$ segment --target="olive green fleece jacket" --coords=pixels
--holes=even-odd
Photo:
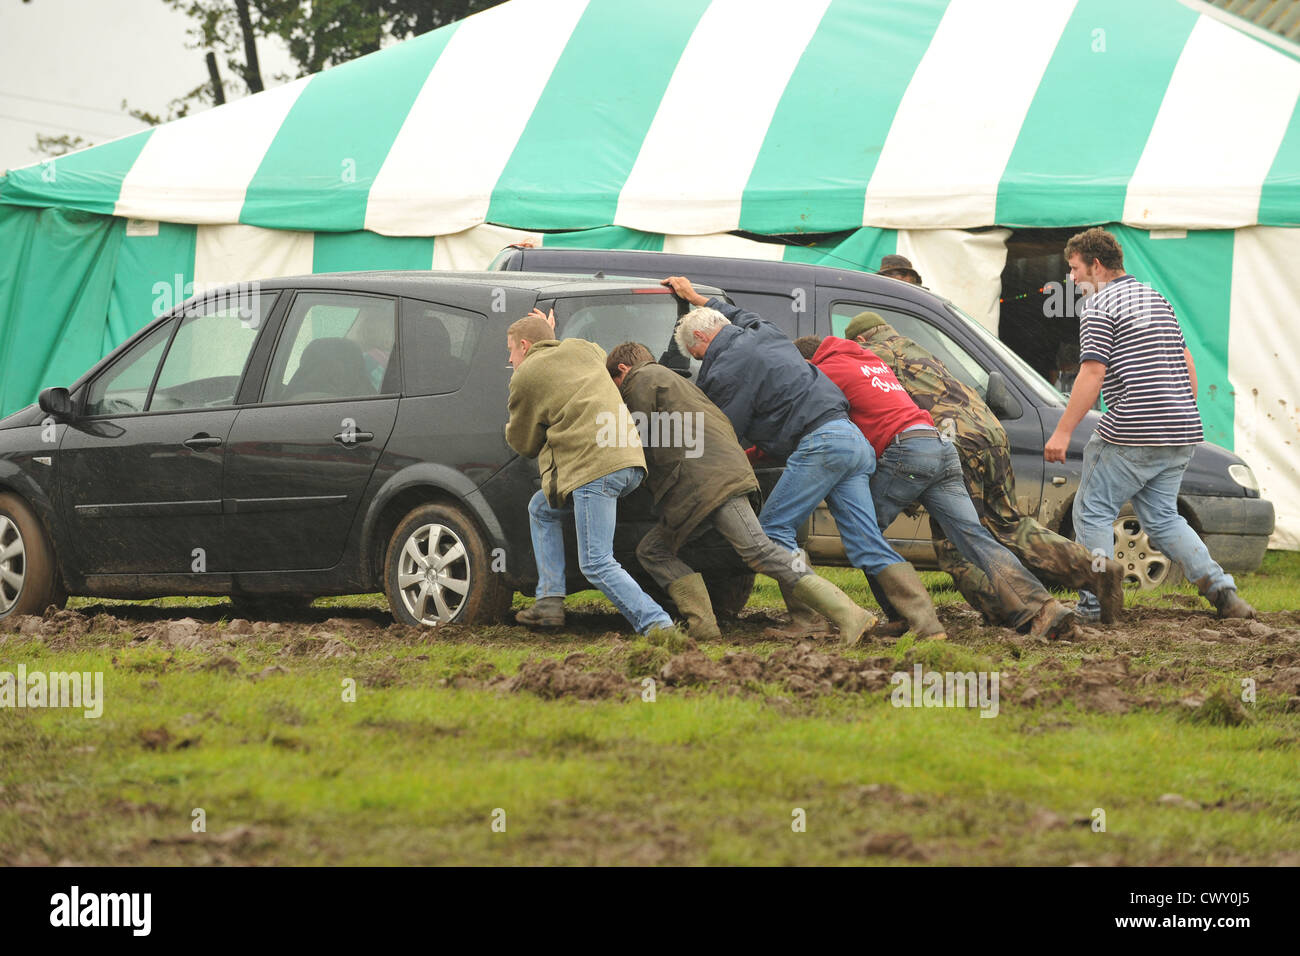
[[[640,441],[623,401],[605,366],[606,352],[597,344],[576,338],[559,341],[553,339],[534,342],[511,378],[509,393],[509,419],[506,429],[506,441],[521,456],[538,459],[543,491],[552,507],[561,507],[576,488],[632,465],[645,470],[646,462]]]

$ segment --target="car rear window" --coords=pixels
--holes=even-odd
[[[679,316],[685,313],[686,305],[666,290],[648,289],[643,292],[567,297],[555,301],[556,333],[560,339],[581,338],[598,343],[607,353],[624,342],[638,342],[646,346],[660,363],[687,373],[693,381],[700,363],[681,352],[672,337]]]

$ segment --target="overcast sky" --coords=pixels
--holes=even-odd
[[[97,144],[146,128],[119,109],[124,98],[131,107],[165,115],[168,102],[207,80],[204,51],[186,48],[189,19],[158,0],[0,0],[0,170],[28,165],[42,158],[33,151],[37,133],[78,135]],[[283,44],[262,39],[258,47],[262,73],[269,87],[275,74],[296,72]],[[223,79],[230,74],[222,63]]]

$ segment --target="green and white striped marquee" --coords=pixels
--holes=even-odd
[[[0,177],[0,414],[22,406],[44,385],[65,383],[163,309],[209,285],[288,274],[378,268],[483,268],[503,244],[531,235],[544,244],[655,248],[801,260],[871,269],[889,252],[909,254],[929,283],[995,330],[1008,229],[1112,225],[1125,245],[1127,266],[1174,301],[1197,359],[1207,436],[1250,460],[1278,511],[1277,546],[1300,548],[1300,488],[1292,442],[1300,442],[1300,384],[1286,347],[1294,337],[1282,316],[1300,296],[1300,98],[1300,58],[1284,41],[1269,42],[1198,0],[513,0],[458,23],[252,97]],[[734,233],[787,238],[759,243]]]
[[[143,220],[426,237],[459,233],[486,221],[526,228],[581,229],[610,225],[663,234],[832,232],[867,226],[901,229],[1071,225],[1120,221],[1147,228],[1230,228],[1300,222],[1300,61],[1176,0],[737,0],[515,0],[402,44],[249,98],[57,160],[53,180],[41,165],[10,172],[0,193],[3,203],[73,208]]]

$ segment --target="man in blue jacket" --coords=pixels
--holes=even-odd
[[[900,608],[919,637],[942,639],[947,637],[916,571],[888,544],[876,522],[870,487],[876,454],[849,416],[846,395],[823,373],[808,363],[782,329],[753,313],[696,292],[688,279],[676,275],[661,281],[696,308],[680,320],[675,336],[680,349],[702,362],[697,384],[730,420],[737,435],[770,457],[786,459],[785,469],[758,516],[763,531],[802,563],[795,533],[823,499],[828,503],[850,562],[871,577],[891,568],[887,576],[908,577],[919,600]],[[807,629],[810,612],[783,590],[796,628]]]

